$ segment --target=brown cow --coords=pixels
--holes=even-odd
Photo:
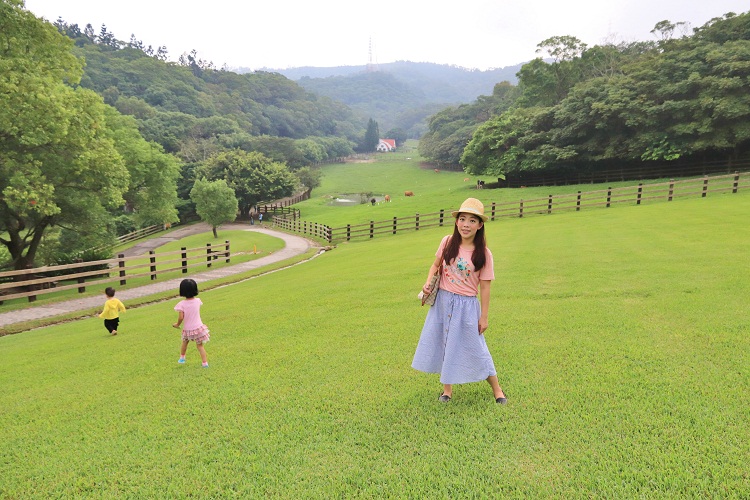
[[[471,179],[469,178],[464,178],[463,181],[465,182],[467,182]]]
[[[439,169],[434,169],[435,174],[436,173],[439,173]]]
[[[408,197],[414,196],[414,193],[411,191],[405,191],[404,194],[407,198]]]
[[[390,202],[391,200],[390,195],[388,195],[386,194],[384,198],[385,202]]]

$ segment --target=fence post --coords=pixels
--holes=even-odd
[[[151,280],[155,280],[157,276],[156,273],[156,267],[155,262],[156,264],[155,251],[150,249],[149,253],[150,267],[151,277],[150,275]]]
[[[27,297],[28,302],[35,302],[37,297],[35,296],[37,295],[31,295]],[[31,274],[29,274],[27,279],[29,280],[34,279],[35,275]],[[38,285],[30,285],[26,288],[30,288],[33,289]],[[32,269],[32,266],[29,264],[27,264],[26,269]]]
[[[326,229],[327,237],[327,241],[330,243],[332,243],[332,228],[329,226],[328,225]]]
[[[370,238],[373,238],[374,236],[374,221],[370,221]]]
[[[346,239],[348,241],[350,241],[351,237],[351,225],[349,224],[347,224]]]
[[[607,199],[606,206],[608,208],[610,207],[611,195],[611,187],[608,187]]]
[[[187,260],[187,256],[186,247],[181,247],[182,269],[181,267],[182,271],[183,274],[187,273],[187,264],[188,266]]]
[[[734,181],[733,184],[733,188],[732,193],[737,193],[739,180],[739,171],[735,171]]]
[[[80,284],[84,284],[85,282],[85,277],[79,277],[76,281]],[[80,293],[84,293],[85,291],[85,286],[80,286],[82,287],[78,287],[78,292]],[[74,260],[77,263],[82,263],[83,259],[78,258]]]
[[[491,219],[489,220],[493,221],[495,220],[496,204],[496,202],[492,202],[491,207]]]
[[[416,213],[415,216],[415,230],[419,231],[419,213]]]
[[[521,198],[519,205],[519,218],[522,218],[523,216],[523,201]]]
[[[439,226],[443,227],[444,217],[444,209],[440,209],[439,222]]]
[[[668,196],[668,201],[672,201],[673,197],[674,189],[674,180],[672,179],[670,179],[669,189]]]
[[[642,189],[642,183],[639,183],[638,185],[637,198],[637,205],[640,205],[641,201]]]
[[[552,195],[551,193],[548,197],[548,212],[546,213],[550,214],[552,211]]]
[[[576,211],[580,211],[581,199],[581,192],[579,189],[577,196],[577,198]]]
[[[229,240],[225,240],[226,248],[226,254],[225,252],[226,259],[226,263],[229,263],[230,261],[230,242]]]
[[[397,217],[394,216],[393,219],[393,234],[396,234],[397,232]]]
[[[206,252],[207,258],[206,256],[207,263],[207,267],[211,268],[211,245],[212,244],[208,243],[206,245]]]
[[[704,176],[704,180],[702,192],[702,197],[706,197],[708,186],[708,175]]]
[[[125,280],[126,273],[124,268],[125,268],[124,254],[120,253],[122,254],[118,254],[118,259],[120,259],[118,262],[118,267],[120,268],[119,273],[120,279],[121,277],[120,284],[122,286],[126,285],[126,278]]]

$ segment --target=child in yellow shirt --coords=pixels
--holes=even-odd
[[[114,288],[110,287],[106,287],[105,292],[108,299],[105,303],[103,311],[98,316],[104,319],[104,326],[111,335],[117,335],[117,329],[119,325],[119,313],[125,311],[126,309],[122,302],[118,299],[114,298],[115,292]]]

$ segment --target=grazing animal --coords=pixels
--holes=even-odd
[[[370,204],[374,206],[376,204],[376,200],[375,198],[371,198],[370,202],[372,203]]]
[[[405,191],[404,194],[407,198],[408,197],[414,196],[414,193],[411,191]]]
[[[436,173],[439,173],[439,169],[434,169],[435,174]]]
[[[385,202],[390,202],[391,200],[390,195],[388,195],[386,194],[384,198]]]
[[[463,181],[465,182],[467,182],[471,179],[469,178],[464,178]]]

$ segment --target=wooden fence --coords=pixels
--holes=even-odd
[[[585,208],[607,208],[620,204],[639,205],[650,202],[671,201],[677,198],[696,196],[706,197],[710,193],[737,193],[739,189],[747,189],[750,185],[750,172],[736,173],[728,175],[706,176],[697,178],[650,184],[641,183],[637,185],[568,194],[550,195],[544,198],[522,199],[517,202],[495,202],[485,206],[485,213],[491,221],[503,217],[524,217],[541,214],[550,214],[565,211],[579,211]],[[400,231],[416,230],[452,224],[453,220],[449,210],[441,209],[440,211],[366,223],[335,228],[331,228],[322,224],[286,219],[278,216],[273,218],[274,223],[285,229],[321,238],[330,243],[353,240],[359,238],[373,238],[377,235],[394,234]]]
[[[118,244],[121,244],[137,240],[149,236],[166,229],[163,225],[154,225],[144,228],[123,235],[116,237]]]
[[[201,265],[211,267],[213,261],[221,258],[230,263],[230,241],[224,243],[214,244],[207,243],[205,247],[187,248],[183,247],[179,250],[157,253],[151,251],[143,255],[127,257],[120,253],[117,258],[56,266],[49,266],[0,273],[0,299],[5,300],[27,297],[30,302],[36,301],[36,296],[77,288],[79,293],[85,292],[86,286],[98,285],[118,281],[121,286],[127,285],[127,279],[149,276],[151,280],[157,280],[157,275],[180,270],[186,274],[189,268]],[[143,259],[148,259],[148,263],[143,263]],[[142,261],[136,264],[132,261]]]

